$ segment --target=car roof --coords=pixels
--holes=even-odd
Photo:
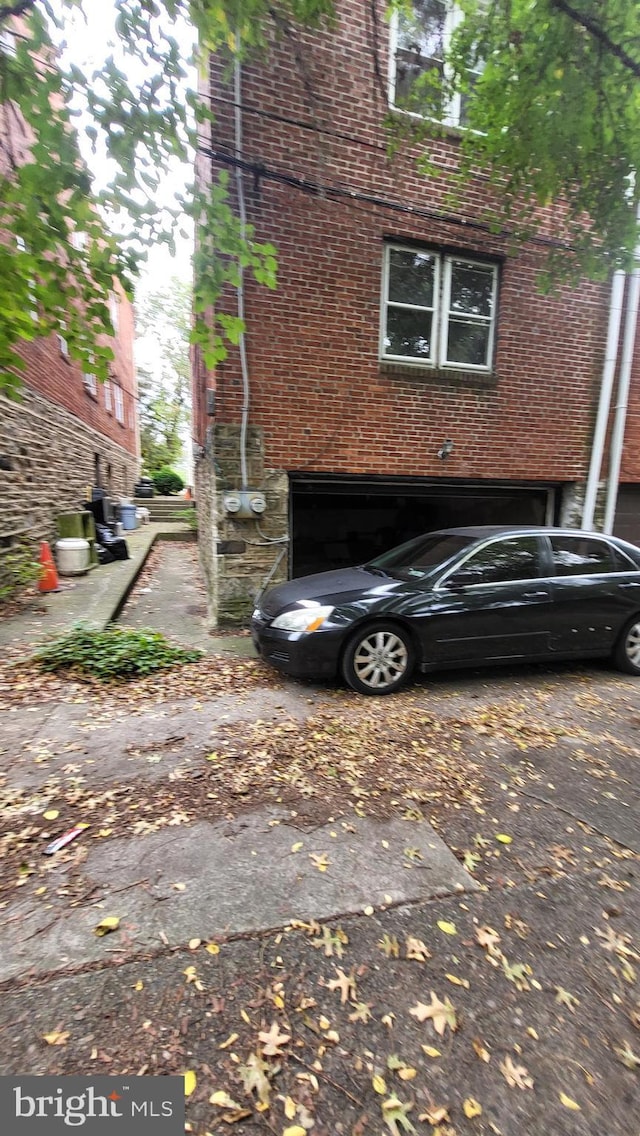
[[[480,538],[504,534],[528,534],[532,535],[543,534],[561,534],[571,536],[593,537],[618,542],[618,538],[612,537],[607,534],[573,528],[527,525],[509,526],[488,525],[484,526],[468,526],[443,529],[424,535],[452,535],[467,536],[473,538]]]

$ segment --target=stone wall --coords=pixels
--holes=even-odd
[[[0,396],[0,549],[22,539],[55,541],[56,537],[56,516],[62,512],[79,510],[86,498],[86,488],[95,484],[96,457],[99,457],[104,489],[114,496],[132,496],[139,471],[135,457],[112,440],[81,422],[69,412],[27,388],[22,389],[23,402],[15,403]]]
[[[217,424],[210,430],[204,458],[197,466],[196,489],[202,562],[209,593],[210,617],[213,626],[246,626],[258,595],[264,587],[288,578],[288,477],[285,471],[264,469],[264,441],[262,431],[251,427],[248,432],[247,463],[250,487],[265,492],[267,507],[260,519],[239,520],[227,514],[223,502],[225,492],[240,487],[240,473],[238,463],[240,429],[235,426]]]

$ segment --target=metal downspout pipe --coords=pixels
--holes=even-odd
[[[625,283],[625,272],[618,269],[614,274],[612,282],[606,347],[599,401],[592,445],[589,470],[586,485],[582,516],[582,529],[593,530],[595,508],[603,457],[614,381],[622,314]]]
[[[618,494],[632,368],[640,297],[640,244],[636,249],[636,264],[629,280],[625,319],[624,336],[616,408],[610,443],[610,460],[603,531],[608,534],[613,533]]]
[[[241,101],[242,90],[241,86],[242,72],[239,52],[240,48],[239,36],[236,36],[234,67],[234,141],[235,156],[238,160],[235,171],[240,225],[240,236],[243,241],[246,233],[246,209],[242,168],[240,163],[243,157],[242,112]],[[243,399],[241,415],[240,447],[241,489],[248,489],[247,441],[250,395],[250,388],[245,331],[242,329],[239,340],[239,349],[242,377]],[[238,317],[245,325],[244,269],[239,261],[238,268],[237,305]]]

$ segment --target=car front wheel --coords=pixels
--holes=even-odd
[[[363,628],[351,639],[345,651],[342,663],[342,674],[348,685],[357,692],[367,695],[386,695],[398,690],[407,682],[413,673],[415,662],[415,653],[408,633],[394,624],[380,622]]]
[[[615,664],[620,670],[636,675],[640,675],[640,613],[629,621],[623,630],[616,644],[613,657]]]

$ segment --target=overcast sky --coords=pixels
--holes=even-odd
[[[113,0],[88,0],[86,17],[78,12],[67,18],[66,47],[65,55],[87,73],[100,66],[112,52],[117,63],[129,73],[136,62],[118,52],[118,43],[114,28],[115,8]],[[142,271],[138,291],[154,288],[175,274],[186,281],[191,279],[192,238],[185,240],[176,235],[177,248],[176,257],[172,258],[164,245],[150,250],[147,265]],[[162,199],[170,203],[175,192],[183,191],[186,185],[193,180],[193,169],[190,165],[185,168],[176,163],[172,176],[163,180]],[[81,131],[80,138],[87,162],[95,177],[98,185],[105,184],[109,177],[109,168],[105,159],[92,153],[88,141]],[[184,45],[185,60],[189,56],[192,45],[191,29],[172,25],[171,33]],[[190,82],[195,86],[195,72],[190,76]],[[141,68],[137,64],[139,76],[144,77]]]

